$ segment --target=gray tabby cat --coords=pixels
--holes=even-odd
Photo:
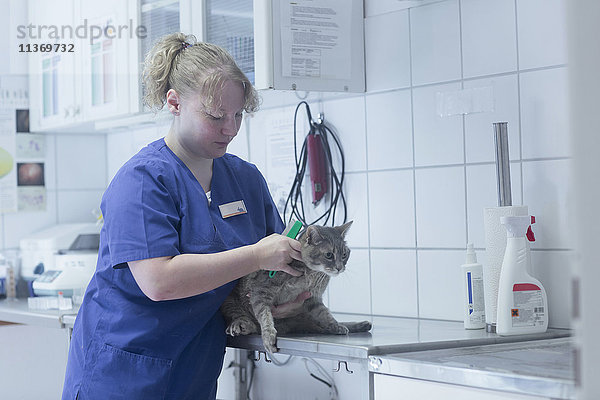
[[[220,308],[227,323],[226,333],[232,336],[245,335],[261,332],[264,345],[268,352],[277,352],[276,341],[276,333],[307,333],[346,334],[350,332],[365,332],[371,329],[370,321],[342,323],[336,321],[322,301],[322,297],[331,277],[343,272],[350,253],[344,239],[346,233],[353,221],[337,227],[326,227],[311,225],[298,238],[302,245],[301,251],[304,262],[293,260],[290,266],[305,273],[298,278],[280,271],[270,278],[268,271],[261,270],[243,277]],[[304,302],[297,315],[279,319],[274,319],[271,308],[294,300],[302,293],[308,291],[312,295]]]

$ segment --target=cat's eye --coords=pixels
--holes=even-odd
[[[329,260],[333,259],[333,253],[329,252],[328,252],[326,253],[325,254],[325,258]]]

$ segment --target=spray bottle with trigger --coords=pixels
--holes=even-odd
[[[507,243],[500,276],[498,296],[497,321],[497,334],[502,335],[510,335],[534,333],[541,333],[547,331],[548,321],[548,308],[546,292],[540,281],[532,277],[528,272],[531,268],[531,260],[529,246],[527,240],[535,241],[530,225],[536,222],[534,216],[506,216],[500,218],[501,224],[507,228]]]

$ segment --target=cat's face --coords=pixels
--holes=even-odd
[[[347,231],[352,223],[351,221],[343,225],[335,227],[309,226],[302,239],[302,254],[303,260],[307,267],[312,270],[322,272],[330,276],[335,276],[344,271],[350,254],[350,250],[347,246],[344,239]]]

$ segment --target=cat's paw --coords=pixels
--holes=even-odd
[[[240,317],[231,322],[231,324],[227,327],[226,332],[228,335],[232,336],[247,335],[258,332],[258,329],[255,323],[250,318],[244,317]]]
[[[349,333],[349,329],[346,326],[339,324],[335,329],[333,333],[335,334],[342,335],[346,335]]]
[[[341,322],[341,324],[347,327],[350,333],[366,332],[370,330],[372,326],[371,322],[367,321],[363,321],[359,322]]]
[[[372,326],[371,322],[369,321],[362,321],[360,322],[356,322],[354,326],[350,327],[348,327],[351,333],[352,332],[366,332],[371,330]]]
[[[277,331],[274,329],[264,329],[261,334],[264,346],[267,351],[271,353],[275,353],[279,351],[276,345],[277,343]]]

